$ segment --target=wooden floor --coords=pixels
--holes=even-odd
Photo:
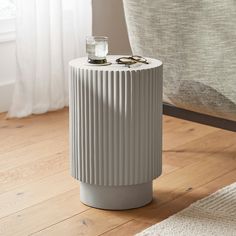
[[[89,208],[79,202],[79,183],[69,176],[68,167],[68,110],[64,110],[18,120],[5,120],[4,114],[0,114],[0,235],[41,235],[45,236],[52,235],[59,236],[88,235],[126,235],[132,235],[162,220],[186,207],[193,202],[210,194],[236,180],[236,133],[222,130],[169,117],[164,117],[163,175],[154,182],[154,199],[152,203],[145,207],[138,209],[126,211],[107,211]]]

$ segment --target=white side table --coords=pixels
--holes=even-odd
[[[121,56],[109,56],[107,60],[115,63],[109,66],[99,66],[89,65],[86,58],[80,58],[70,62],[70,161],[71,172],[72,176],[80,181],[80,200],[87,205],[98,208],[109,209],[127,209],[139,207],[148,204],[152,199],[152,180],[161,175],[162,165],[162,61],[148,58],[149,64],[145,64],[130,68],[116,64],[115,59]]]

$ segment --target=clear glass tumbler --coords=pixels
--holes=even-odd
[[[108,53],[108,37],[102,36],[88,36],[86,39],[86,51],[88,55],[88,62],[92,64],[102,64],[107,63],[106,57]]]

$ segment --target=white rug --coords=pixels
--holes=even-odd
[[[202,236],[236,236],[236,182],[220,190],[213,194],[194,203],[187,208],[176,214],[159,223],[148,228],[135,236]]]

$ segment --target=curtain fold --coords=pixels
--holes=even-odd
[[[8,115],[10,117],[24,117],[33,114],[38,114],[62,108],[68,105],[68,63],[71,59],[85,55],[85,39],[87,35],[91,35],[92,27],[92,17],[91,0],[17,0],[16,35],[16,52],[18,67],[17,78],[12,103]]]

